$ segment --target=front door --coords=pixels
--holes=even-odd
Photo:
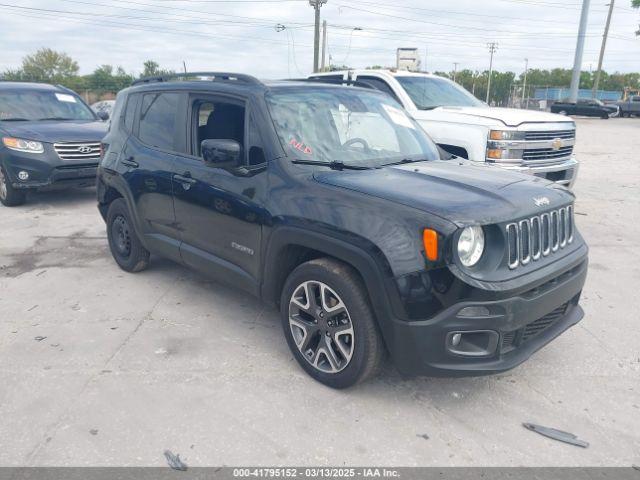
[[[188,103],[188,153],[177,156],[173,172],[173,186],[176,221],[181,234],[181,255],[184,263],[231,284],[257,293],[260,261],[264,198],[267,182],[266,161],[257,131],[252,128],[253,123],[248,105],[243,99],[192,95]],[[200,150],[201,142],[206,139],[224,139],[237,141],[242,147],[241,161],[236,165],[226,165],[222,168],[203,160]]]

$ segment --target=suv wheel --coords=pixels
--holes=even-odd
[[[107,214],[107,235],[110,249],[113,256],[118,265],[124,270],[130,272],[138,272],[143,270],[148,266],[149,258],[149,252],[144,248],[136,234],[132,224],[127,206],[124,200],[120,198],[113,201],[110,205]]]
[[[281,300],[282,325],[287,342],[297,361],[308,374],[318,381],[333,388],[346,388],[364,380],[376,373],[383,357],[384,348],[365,289],[356,272],[345,264],[326,258],[306,262],[295,269],[288,278],[283,289]]]
[[[0,165],[0,202],[7,207],[22,205],[26,200],[26,192],[21,190],[15,189],[11,184],[8,176],[5,172],[4,168]]]

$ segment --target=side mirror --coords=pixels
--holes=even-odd
[[[109,118],[109,113],[104,110],[100,110],[96,112],[97,117],[101,120],[103,121],[107,121]]]
[[[229,139],[206,139],[201,142],[201,153],[203,158],[206,163],[223,168],[226,167],[235,167],[239,165],[241,156],[242,147],[238,141]]]

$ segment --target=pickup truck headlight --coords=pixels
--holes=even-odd
[[[3,144],[8,148],[12,150],[29,153],[42,153],[44,150],[42,143],[37,141],[21,139],[10,137],[3,137],[2,140]]]
[[[478,263],[484,251],[485,241],[484,233],[482,227],[478,226],[471,226],[463,229],[458,239],[457,248],[458,256],[462,264],[467,267],[471,267]]]
[[[501,130],[491,130],[489,135],[489,139],[494,141],[509,140],[525,140],[525,131]]]

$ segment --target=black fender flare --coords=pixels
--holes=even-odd
[[[282,275],[282,254],[289,247],[300,247],[307,248],[337,259],[350,265],[361,275],[376,316],[376,320],[387,345],[393,345],[393,333],[394,305],[400,305],[399,295],[393,295],[397,290],[392,272],[382,252],[367,239],[349,234],[349,238],[341,238],[311,229],[292,226],[278,226],[272,231],[265,249],[261,289],[260,293],[262,300],[271,303],[280,297],[280,290],[285,281]]]
[[[132,194],[126,182],[119,174],[111,172],[106,169],[102,169],[98,175],[97,187],[98,207],[106,222],[106,208],[103,213],[102,206],[106,205],[105,200],[105,196],[108,190],[112,189],[119,193],[124,200],[133,221],[133,226],[135,231],[143,246],[148,249],[148,245],[145,244],[144,230],[139,217]]]

